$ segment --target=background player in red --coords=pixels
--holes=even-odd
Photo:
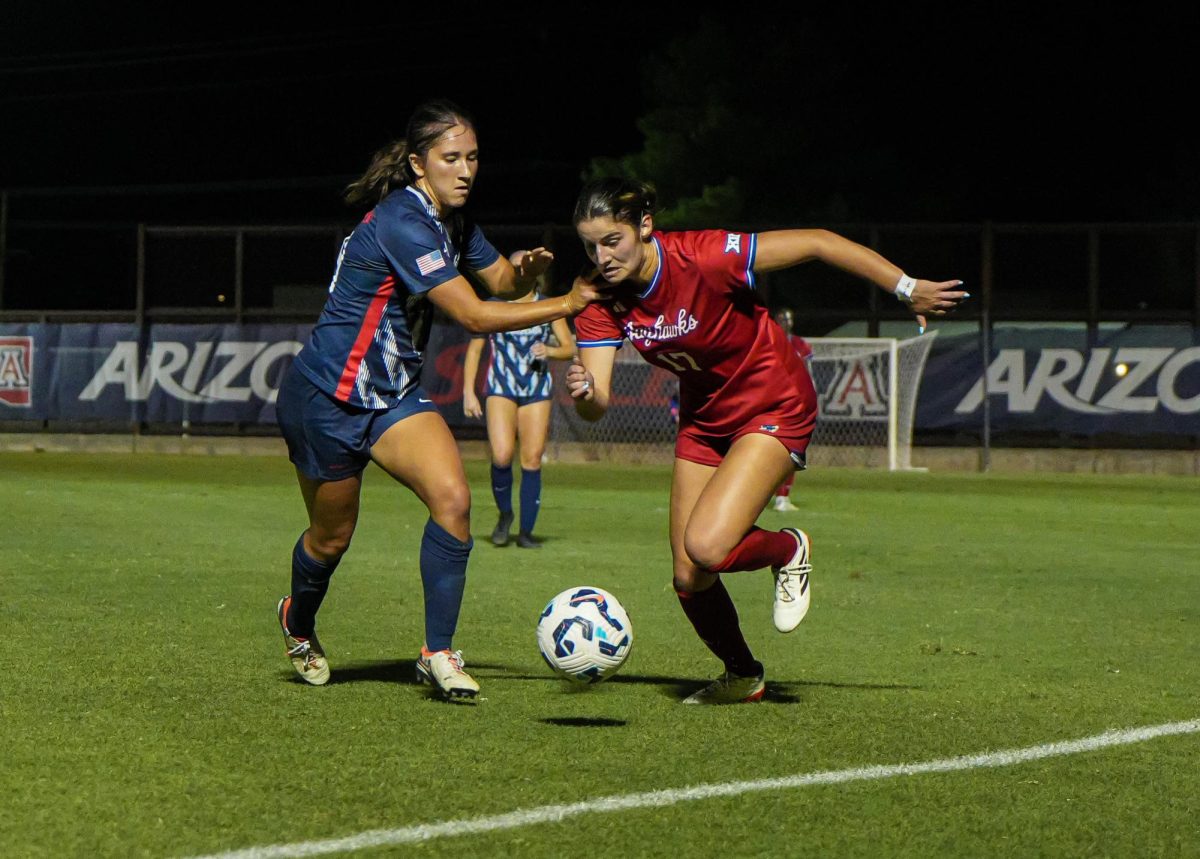
[[[610,403],[612,372],[617,348],[627,339],[648,361],[671,370],[679,378],[681,398],[670,507],[670,530],[674,584],[684,611],[704,644],[725,664],[723,674],[684,703],[728,703],[759,700],[765,691],[765,669],[753,656],[740,629],[737,612],[718,574],[771,567],[775,577],[774,623],[781,632],[791,631],[803,618],[809,603],[810,543],[801,530],[764,531],[753,523],[787,473],[802,467],[816,416],[815,392],[805,366],[754,291],[755,275],[818,259],[900,295],[918,315],[944,315],[965,297],[960,281],[916,281],[870,249],[825,230],[781,230],[756,234],[716,230],[666,233],[654,231],[655,192],[651,185],[616,178],[593,181],[580,191],[573,222],[599,277],[611,285],[610,300],[588,306],[574,321],[581,359],[570,366],[565,380],[580,416],[598,420]]]
[[[775,311],[773,318],[779,324],[796,353],[800,357],[811,376],[812,348],[803,337],[794,333],[794,315],[791,308],[784,307]],[[777,489],[773,503],[773,510],[780,512],[796,511],[798,509],[790,499],[790,495],[794,481],[795,471],[791,471]]]

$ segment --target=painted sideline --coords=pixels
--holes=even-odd
[[[1166,736],[1200,733],[1200,719],[1144,727],[1111,731],[1089,737],[1029,747],[908,764],[871,766],[749,781],[712,784],[605,797],[568,804],[543,806],[497,815],[390,829],[372,830],[341,838],[277,845],[254,847],[200,857],[194,859],[286,859],[428,841],[434,839],[479,834],[559,821],[583,815],[674,805],[679,803],[765,791],[891,778],[895,777],[1015,765],[1043,759],[1078,754],[1105,748],[1132,744]]]

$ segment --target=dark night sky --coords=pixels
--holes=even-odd
[[[590,17],[581,25],[562,17],[568,4],[517,6],[510,4],[360,4],[358,16],[299,3],[250,17],[236,7],[156,5],[122,10],[26,2],[6,4],[6,26],[0,29],[0,188],[317,180],[289,197],[227,198],[203,214],[216,218],[329,220],[340,212],[332,188],[361,169],[376,146],[399,134],[410,107],[428,95],[448,95],[472,110],[479,120],[485,170],[473,204],[509,218],[566,220],[581,169],[592,155],[630,153],[641,146],[636,120],[646,109],[638,59],[694,26],[694,20],[648,7],[581,5]],[[859,215],[934,218],[937,208],[903,205],[956,188],[952,220],[1162,220],[1200,217],[1200,137],[1194,128],[1199,12],[1152,6],[1105,16],[1090,6],[1013,5],[984,14],[959,6],[915,4],[899,10],[803,13],[840,70],[831,80],[830,110],[855,115],[866,139],[829,140],[824,147],[853,162],[859,148],[886,151],[898,169],[868,178]],[[782,30],[779,18],[739,19],[736,6],[725,6],[729,27],[770,40]],[[812,134],[844,126],[831,116],[813,115]],[[739,157],[754,158],[761,147],[750,139]],[[792,166],[782,161],[781,182]]]

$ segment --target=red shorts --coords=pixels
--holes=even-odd
[[[734,442],[743,436],[753,433],[768,435],[778,440],[788,451],[796,469],[801,470],[806,467],[806,450],[811,438],[815,422],[813,417],[800,421],[787,422],[775,416],[763,415],[749,421],[730,435],[713,436],[696,429],[694,425],[681,423],[677,437],[675,452],[677,458],[703,465],[715,467],[720,465]]]

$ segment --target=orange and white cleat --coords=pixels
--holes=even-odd
[[[432,685],[450,700],[473,699],[477,696],[480,690],[479,684],[465,671],[461,651],[444,650],[432,652],[423,647],[416,663],[416,676],[419,683]]]
[[[290,605],[290,596],[284,596],[277,605],[277,616],[284,638],[286,652],[296,673],[307,683],[318,686],[326,684],[330,677],[330,672],[324,651],[315,633],[307,639],[294,637],[288,629],[286,624],[287,612]]]

